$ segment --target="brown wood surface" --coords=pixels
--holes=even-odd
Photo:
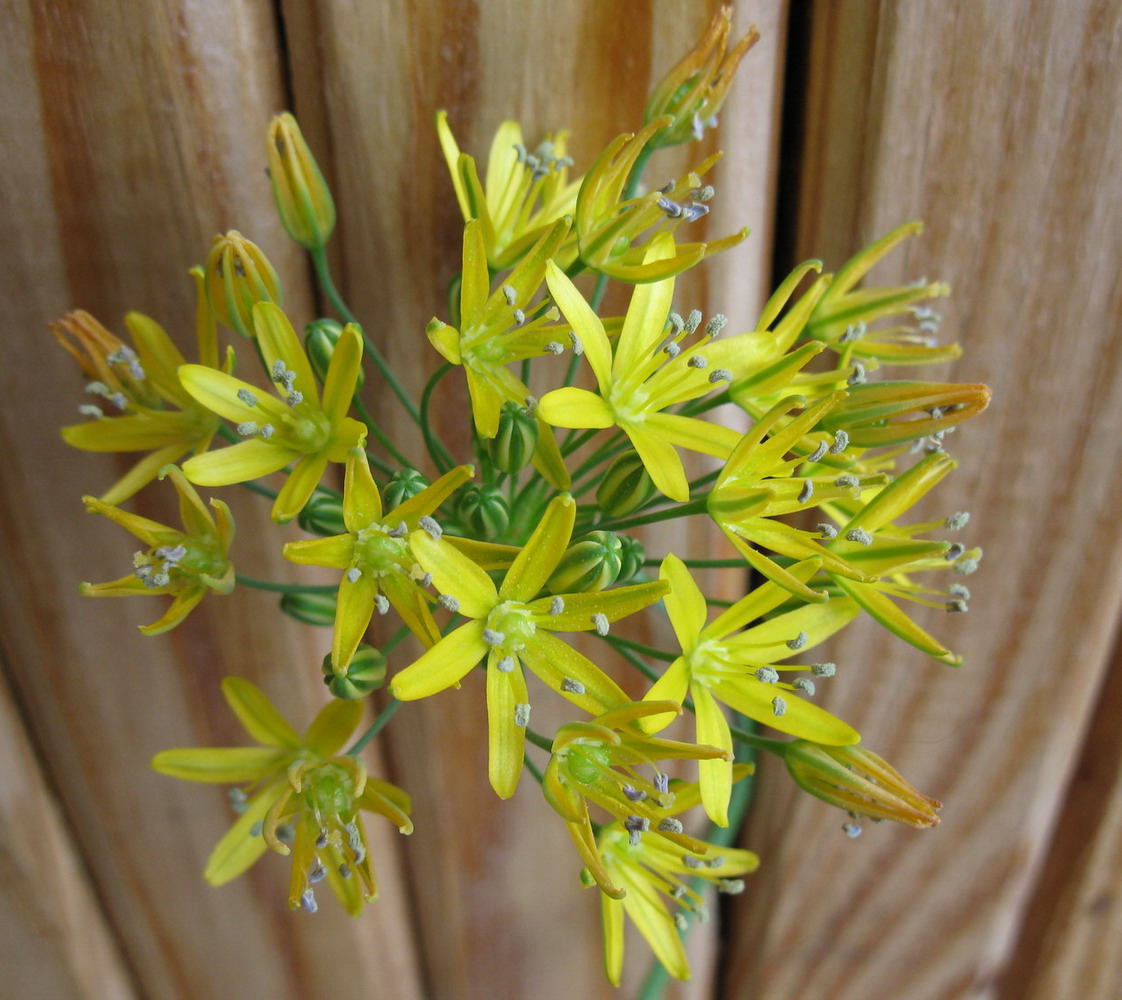
[[[928,500],[932,518],[968,507],[974,513],[965,540],[985,545],[987,557],[969,583],[975,596],[965,619],[929,618],[967,657],[960,672],[940,666],[872,627],[851,630],[837,646],[838,677],[830,683],[827,704],[861,726],[867,745],[885,754],[923,789],[947,803],[939,830],[922,833],[871,824],[856,842],[837,832],[844,816],[793,793],[785,777],[770,769],[748,839],[766,858],[740,913],[725,995],[730,999],[899,997],[922,1000],[998,996],[996,981],[1006,971],[1015,985],[1003,997],[1117,997],[1120,985],[1108,938],[1118,884],[1116,798],[1099,802],[1094,823],[1074,825],[1067,785],[1110,658],[1121,593],[1115,512],[1122,497],[1117,426],[1122,410],[1119,370],[1122,148],[1118,101],[1122,15],[1117,4],[1086,1],[1060,5],[960,2],[815,4],[798,240],[801,254],[822,253],[835,266],[857,247],[909,218],[926,219],[926,233],[878,272],[886,281],[926,274],[949,279],[955,292],[942,308],[944,336],[961,340],[968,353],[946,373],[959,380],[988,382],[995,392],[990,412],[948,441],[963,466]],[[1085,845],[1070,883],[1033,907],[1051,947],[1043,954],[1017,949],[1022,913],[1045,863],[1069,865],[1076,844]],[[1118,758],[1117,714],[1105,714],[1097,734],[1110,762]],[[1057,821],[1068,849],[1048,850]],[[1101,796],[1117,796],[1116,780],[1101,783]]]

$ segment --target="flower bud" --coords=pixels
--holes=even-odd
[[[620,569],[617,579],[618,583],[625,583],[633,579],[641,570],[646,557],[644,547],[639,540],[628,535],[617,536],[621,546],[621,562]]]
[[[383,490],[383,498],[385,510],[392,511],[406,500],[420,493],[430,485],[427,479],[418,470],[410,468],[404,468],[395,472]]]
[[[330,191],[294,117],[287,112],[274,116],[268,131],[269,174],[280,218],[290,238],[310,250],[321,249],[330,237],[336,221],[335,208]]]
[[[878,755],[859,746],[826,746],[803,740],[795,740],[785,745],[784,759],[791,776],[801,788],[830,804],[852,813],[893,821],[919,828],[938,825],[941,803],[919,792]]]
[[[529,414],[526,408],[509,401],[503,404],[499,419],[497,432],[490,445],[491,458],[497,468],[508,473],[518,472],[530,462],[537,444],[539,429],[537,419]]]
[[[291,593],[283,595],[280,601],[281,610],[298,621],[310,625],[324,627],[333,627],[336,611],[336,598],[334,594],[319,593],[311,594],[299,594]]]
[[[840,401],[821,421],[820,428],[828,430],[846,429],[852,444],[862,448],[900,444],[946,430],[978,414],[989,405],[990,391],[987,386],[978,384],[947,384],[912,381],[886,381],[854,385],[848,391],[848,397]]]
[[[609,531],[593,531],[579,539],[568,548],[547,583],[547,589],[555,594],[599,591],[615,582],[620,575],[623,547],[619,537]]]
[[[297,516],[299,526],[306,531],[324,536],[340,535],[348,532],[343,517],[343,508],[341,499],[318,489]]]
[[[468,485],[462,490],[456,510],[459,518],[475,537],[482,540],[493,540],[503,534],[509,525],[510,513],[508,502],[499,487]]]
[[[273,267],[261,249],[236,231],[231,231],[223,236],[216,237],[207,260],[205,271],[205,283],[208,300],[217,319],[243,336],[250,338],[254,336],[253,307],[260,302],[273,302],[281,306],[282,298],[280,281]]]
[[[614,518],[624,517],[638,510],[656,495],[656,488],[639,455],[634,451],[628,451],[616,458],[605,474],[596,492],[597,503],[607,516]]]
[[[309,323],[305,329],[305,349],[314,370],[321,382],[325,381],[327,370],[339,339],[344,329],[341,323],[329,318],[322,318]],[[364,380],[364,372],[360,366],[356,383],[356,392],[362,388]]]
[[[360,698],[379,688],[384,684],[387,668],[386,658],[380,651],[367,644],[361,644],[347,668],[343,674],[335,674],[330,653],[324,657],[322,668],[325,682],[335,697],[348,700]]]

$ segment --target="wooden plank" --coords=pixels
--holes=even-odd
[[[834,266],[857,247],[911,217],[925,218],[927,233],[875,273],[887,283],[924,274],[948,278],[955,291],[944,307],[944,337],[961,339],[968,353],[947,374],[960,380],[989,382],[995,393],[990,412],[950,442],[962,466],[926,507],[933,518],[966,507],[974,513],[965,541],[984,545],[990,555],[972,579],[971,613],[963,620],[925,619],[967,656],[960,673],[934,664],[871,628],[845,635],[833,654],[840,668],[824,703],[861,727],[866,744],[890,757],[917,785],[947,803],[940,830],[926,834],[878,826],[851,843],[835,832],[843,817],[805,796],[796,797],[777,767],[768,774],[750,841],[766,859],[742,911],[725,996],[768,1000],[794,996],[943,998],[997,995],[994,981],[1012,955],[1020,915],[1037,876],[1108,658],[1122,594],[1113,514],[1122,496],[1117,425],[1122,413],[1119,359],[1122,145],[1118,102],[1122,16],[1116,4],[1084,0],[1062,5],[953,2],[815,5],[811,71],[807,171],[800,200],[801,254],[827,251]],[[836,92],[869,94],[865,128],[853,131],[851,107],[835,107],[825,98]],[[851,59],[839,39],[873,37],[873,63]],[[1116,996],[1120,985],[1109,965],[1095,983],[1096,996]],[[1079,965],[1082,934],[1076,933],[1057,972]]]
[[[459,266],[462,225],[432,125],[435,110],[445,108],[460,145],[484,163],[493,131],[506,117],[521,120],[531,143],[545,131],[567,126],[578,168],[585,168],[609,137],[639,125],[647,88],[693,43],[715,4],[581,1],[563,5],[504,1],[484,4],[440,3],[355,6],[288,2],[283,4],[297,112],[328,163],[341,216],[336,251],[344,293],[392,362],[418,388],[435,364],[422,330],[432,314],[446,318],[445,287]],[[498,804],[486,783],[482,688],[472,676],[462,689],[405,708],[386,735],[396,775],[415,797],[418,831],[407,846],[423,960],[432,993],[462,998],[508,996],[611,996],[600,971],[598,906],[592,893],[577,890],[573,848],[532,785],[524,783],[511,803]],[[758,235],[701,276],[680,281],[680,306],[726,312],[745,329],[755,318],[768,261],[775,126],[784,5],[751,3],[738,6],[738,32],[760,21],[766,36],[743,67],[718,138],[732,154],[718,175],[718,209],[707,231],[716,234],[749,223]],[[443,383],[434,422],[458,455],[467,457],[465,398],[458,372]],[[416,441],[394,401],[377,400],[396,440]],[[535,724],[548,733],[564,716],[541,697],[535,699]],[[652,164],[651,184],[673,175],[685,162],[679,150]],[[647,964],[641,948],[630,949],[638,970]],[[710,533],[703,529],[691,544],[709,545]],[[704,978],[690,996],[705,992]]]
[[[395,877],[396,831],[374,834],[387,902],[358,923],[325,905],[317,919],[287,912],[287,864],[272,857],[234,885],[214,891],[200,877],[207,853],[233,819],[223,792],[172,781],[148,770],[149,757],[167,746],[245,743],[217,692],[220,677],[235,672],[261,683],[300,726],[325,699],[318,671],[328,636],[278,618],[274,598],[252,592],[207,602],[169,638],[144,639],[134,626],[157,616],[157,600],[94,602],[77,597],[78,580],[114,578],[130,566],[130,539],[101,519],[82,516],[79,495],[104,490],[126,466],[63,448],[56,428],[73,421],[83,388],[71,362],[52,344],[45,325],[69,306],[85,306],[118,331],[126,309],[139,308],[166,323],[186,351],[192,350],[193,296],[185,269],[205,256],[213,233],[236,224],[268,250],[287,284],[287,302],[298,322],[311,317],[305,265],[275,222],[264,166],[264,127],[283,101],[272,5],[248,1],[214,6],[130,2],[90,3],[12,3],[1,63],[6,96],[2,113],[8,180],[0,193],[6,266],[0,284],[9,322],[7,363],[0,372],[0,437],[6,461],[0,492],[3,571],[0,575],[0,647],[76,842],[145,997],[368,997],[380,990],[406,999],[419,995],[401,889]],[[289,575],[264,504],[244,493],[232,499],[240,528],[234,556],[240,569],[267,578]],[[146,515],[175,521],[166,485],[137,503]],[[24,996],[55,997],[46,968],[44,992]]]
[[[49,789],[6,682],[0,676],[0,772],[5,776],[0,786],[0,964],[4,968],[5,988],[12,996],[64,1000],[132,1000],[137,996],[111,928],[94,894],[64,820]]]

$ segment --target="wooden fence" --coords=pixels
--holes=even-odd
[[[209,602],[169,637],[145,640],[133,628],[148,605],[80,599],[76,582],[119,576],[123,539],[78,504],[124,469],[112,459],[65,450],[56,428],[72,421],[81,383],[45,328],[68,307],[83,306],[117,329],[130,308],[152,315],[189,343],[193,300],[186,269],[203,258],[214,233],[236,226],[265,247],[284,278],[290,312],[304,320],[317,311],[308,269],[276,223],[264,170],[263,128],[274,111],[293,107],[325,164],[343,218],[332,248],[347,296],[394,364],[419,380],[431,363],[423,330],[459,260],[459,221],[431,121],[445,107],[464,148],[483,153],[502,118],[520,118],[530,135],[567,125],[579,165],[613,135],[638,123],[647,89],[695,39],[714,8],[709,2],[618,0],[5,0],[0,44],[4,356],[0,371],[0,596],[0,996],[34,1000],[306,1000],[614,997],[602,976],[596,900],[576,886],[572,850],[531,787],[500,806],[484,786],[480,720],[451,694],[415,705],[369,759],[415,794],[416,835],[374,834],[383,898],[355,921],[326,905],[313,919],[284,908],[285,863],[273,857],[220,891],[201,881],[202,862],[230,819],[223,795],[151,773],[150,755],[169,746],[239,743],[241,735],[218,695],[218,679],[233,672],[262,684],[298,719],[324,700],[315,670],[327,639],[276,615],[272,597],[254,592]],[[874,827],[854,842],[839,833],[840,816],[765,766],[745,840],[765,861],[718,928],[695,936],[695,980],[667,996],[732,1000],[1112,999],[1122,993],[1122,739],[1122,668],[1114,648],[1122,590],[1122,434],[1122,6],[1115,0],[839,0],[811,3],[739,2],[738,30],[757,22],[764,38],[743,64],[713,143],[725,148],[711,233],[749,222],[754,235],[681,292],[746,329],[773,270],[812,254],[835,266],[860,245],[911,217],[926,220],[926,234],[882,268],[886,279],[926,273],[952,282],[943,327],[967,352],[939,375],[993,386],[991,410],[952,442],[961,467],[937,500],[973,511],[969,538],[986,546],[969,615],[951,623],[966,667],[942,668],[870,626],[846,634],[831,657],[849,666],[827,701],[920,786],[947,804],[936,832]],[[239,569],[280,579],[287,572],[258,498],[237,497]],[[451,439],[462,432],[462,407],[447,406],[439,419]],[[140,507],[160,519],[169,509],[157,496]]]

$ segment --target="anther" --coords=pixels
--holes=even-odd
[[[839,338],[839,344],[846,344],[861,339],[865,334],[867,330],[867,324],[863,321],[859,321],[858,323],[849,325]]]
[[[633,802],[639,802],[644,800],[648,797],[645,792],[630,785],[625,785],[620,789],[627,799]]]
[[[338,872],[341,878],[346,879],[350,878],[352,873],[351,867],[346,862],[341,862],[338,866]]]
[[[834,480],[834,485],[840,488],[851,488],[859,485],[859,481],[857,477],[850,475],[843,475]]]
[[[84,404],[78,406],[78,411],[81,415],[90,417],[99,418],[104,416],[102,409],[96,405],[92,404]]]
[[[657,791],[661,794],[666,794],[669,790],[669,777],[666,773],[660,772],[655,776],[654,784]]]
[[[405,522],[401,521],[396,527],[389,530],[386,533],[388,537],[397,538],[404,537],[408,532],[408,528]]]
[[[253,421],[245,421],[237,425],[236,430],[239,435],[247,437],[256,435],[260,429],[259,425]]]
[[[945,554],[946,561],[953,561],[959,558],[966,552],[966,546],[959,542],[953,542],[950,546]]]
[[[387,614],[390,609],[390,603],[384,594],[377,594],[375,597],[375,604],[378,614],[383,615]]]
[[[326,869],[322,864],[318,862],[309,874],[307,880],[309,884],[315,884],[323,880],[326,876]]]
[[[710,210],[709,206],[703,203],[696,201],[691,201],[681,206],[681,216],[684,222],[692,222],[707,215]]]
[[[554,596],[551,601],[549,609],[549,615],[554,616],[559,615],[563,613],[565,608],[565,603],[562,597],[558,596]]]
[[[847,378],[847,384],[853,386],[865,383],[867,378],[865,366],[859,362],[854,362],[852,374]]]
[[[505,641],[506,637],[503,632],[489,628],[484,628],[482,632],[482,637],[485,643],[493,647],[501,646]]]
[[[691,133],[694,139],[699,141],[704,137],[705,124],[699,113],[695,113],[692,118],[691,129]]]
[[[513,657],[507,656],[503,656],[496,664],[497,668],[500,672],[507,673],[513,672],[515,665],[515,661]]]
[[[697,369],[704,369],[708,364],[707,360],[702,355],[694,354],[688,358],[687,364],[689,367]]]
[[[442,535],[442,530],[440,526],[433,517],[427,515],[421,517],[418,522],[418,526],[429,534],[435,540],[439,540]]]
[[[236,813],[241,814],[247,809],[247,797],[244,791],[240,788],[231,788],[228,792],[231,807]]]
[[[812,480],[808,478],[804,480],[802,488],[798,496],[798,501],[801,505],[807,503],[813,495],[814,489],[814,485]]]
[[[272,437],[275,432],[275,428],[272,424],[266,423],[261,427],[259,432],[261,437],[264,439],[268,439]]]
[[[680,353],[680,348],[678,344],[674,342],[669,342],[663,349],[663,353],[667,354],[672,359],[676,358]]]
[[[865,546],[872,545],[873,537],[867,530],[860,528],[852,528],[847,531],[845,535],[845,539]]]
[[[777,717],[781,717],[786,713],[787,707],[787,703],[782,697],[776,696],[772,701],[773,714]]]
[[[513,317],[516,324],[520,326],[525,323],[525,314],[523,310],[519,308],[515,308],[513,311]]]
[[[726,857],[719,855],[706,859],[705,866],[711,869],[722,867],[726,862]]]
[[[711,384],[715,384],[724,381],[732,382],[733,374],[729,369],[719,368],[711,372],[708,379]]]
[[[258,401],[258,397],[252,392],[246,388],[242,388],[237,391],[237,397],[245,404],[251,407],[257,405]]]
[[[977,559],[961,559],[955,563],[955,571],[960,574],[965,575],[971,574],[977,570],[979,563]]]
[[[668,321],[670,325],[672,335],[676,336],[683,330],[685,323],[681,315],[674,311],[670,311]]]
[[[576,332],[570,330],[568,334],[574,354],[578,356],[583,355],[584,351],[583,344]]]
[[[805,647],[808,641],[808,634],[804,631],[800,631],[795,637],[785,642],[786,646],[793,651],[799,650]]]
[[[673,817],[668,817],[661,820],[657,828],[659,832],[679,834],[684,833],[684,827],[680,820]]]
[[[728,318],[723,314],[717,312],[707,323],[705,329],[705,333],[708,337],[713,338],[717,337],[728,323]]]
[[[681,933],[685,933],[688,929],[688,921],[682,913],[676,912],[674,915],[674,922],[677,930]]]
[[[319,909],[315,899],[314,891],[309,887],[301,894],[300,903],[304,910],[310,914],[314,914]]]
[[[814,696],[816,689],[813,681],[808,678],[799,677],[793,683],[794,687],[802,691],[809,697]]]
[[[261,836],[263,829],[263,821],[258,821],[251,826],[250,835],[254,837]]]
[[[853,839],[861,835],[862,829],[859,824],[846,822],[841,828],[843,832],[848,838]]]
[[[778,682],[779,678],[779,673],[774,668],[767,666],[760,666],[754,673],[755,678],[762,683],[771,684]]]
[[[303,401],[304,397],[302,393],[297,390],[291,390],[286,397],[286,402],[289,407],[294,407]]]
[[[704,862],[700,859],[688,854],[682,856],[681,860],[683,865],[687,868],[692,869],[699,869],[704,866]]]
[[[609,632],[609,621],[606,614],[597,611],[591,618],[594,628],[598,635],[603,636],[607,636]]]
[[[631,815],[626,818],[623,825],[629,834],[629,844],[632,846],[638,846],[642,833],[649,831],[649,820],[645,817]]]
[[[680,218],[683,214],[683,206],[664,195],[660,195],[657,200],[658,207],[671,219]]]
[[[549,353],[556,355],[561,355],[564,351],[564,347],[559,341],[551,341],[545,344],[545,350]]]
[[[828,446],[826,442],[822,441],[818,445],[814,451],[807,457],[806,461],[810,463],[817,463],[824,457],[828,450]]]
[[[459,611],[460,606],[460,602],[453,596],[449,594],[441,594],[437,599],[437,603],[444,609],[454,613]]]
[[[517,296],[516,291],[513,286],[506,284],[501,287],[501,291],[508,306],[514,306]]]
[[[274,362],[271,368],[271,377],[274,382],[283,382],[287,380],[287,366],[283,360],[277,358]]]
[[[836,664],[832,662],[811,664],[811,670],[814,675],[820,677],[833,677],[836,672]]]
[[[967,602],[961,598],[956,598],[946,602],[945,608],[948,613],[965,613],[968,609]]]
[[[844,429],[838,429],[834,435],[834,440],[829,449],[830,454],[839,454],[845,451],[849,444],[850,440],[848,432]]]
[[[703,315],[700,309],[693,309],[689,314],[686,320],[684,329],[689,333],[694,333],[700,325]]]
[[[971,598],[971,594],[968,588],[961,584],[956,583],[951,585],[948,589],[951,594],[962,598],[967,601]]]
[[[322,849],[326,847],[328,843],[328,834],[326,829],[321,829],[315,842],[315,846],[320,849]]]
[[[357,583],[362,578],[362,571],[357,567],[350,567],[346,573],[346,577],[349,582],[353,584]]]
[[[585,693],[585,686],[579,680],[569,677],[564,677],[559,688],[562,692],[582,695]]]
[[[695,197],[698,201],[707,202],[711,200],[715,195],[715,188],[711,185],[704,185],[696,191]]]
[[[531,707],[528,703],[517,703],[514,708],[514,722],[516,726],[523,728],[527,727],[529,723]]]
[[[745,889],[745,883],[743,879],[722,879],[717,883],[718,891],[724,894],[733,895],[737,895],[743,893]]]

